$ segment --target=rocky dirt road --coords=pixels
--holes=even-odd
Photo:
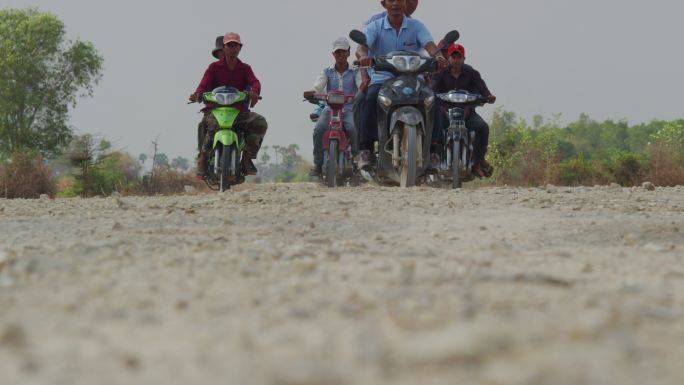
[[[247,186],[241,191],[223,194],[164,197],[44,200],[0,200],[0,385],[47,384],[253,384],[280,385],[393,384],[574,385],[583,384],[683,384],[684,375],[684,187],[655,190],[610,187],[525,189],[493,188],[460,191],[366,187],[330,191],[312,184]]]

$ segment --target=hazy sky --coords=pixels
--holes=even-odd
[[[270,122],[266,145],[297,143],[310,158],[312,124],[308,121],[311,105],[301,102],[301,91],[309,89],[322,68],[331,64],[330,43],[339,36],[345,36],[380,8],[379,0],[229,0],[181,1],[140,0],[0,0],[0,7],[33,7],[56,14],[67,26],[68,37],[92,41],[104,57],[104,76],[93,98],[82,100],[72,114],[72,125],[80,132],[90,132],[113,141],[114,145],[135,155],[150,151],[150,141],[159,136],[160,150],[171,156],[194,157],[196,142],[196,126],[200,118],[197,105],[186,105],[187,97],[196,87],[211,58],[210,53],[215,37],[228,31],[240,32],[245,45],[240,57],[252,67],[262,83],[264,100],[254,109]],[[422,0],[415,16],[426,24],[437,40],[450,29],[459,29],[468,62],[480,71],[501,105],[525,118],[562,112],[564,122],[576,119],[582,111],[597,119],[626,119],[631,123],[683,117],[684,57],[682,49],[684,2],[675,0]],[[487,106],[480,110],[487,118],[495,107]]]

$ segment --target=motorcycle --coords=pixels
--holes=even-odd
[[[330,109],[330,116],[328,127],[323,136],[323,165],[324,171],[321,175],[322,182],[329,187],[342,186],[348,181],[355,185],[355,178],[354,167],[352,159],[352,139],[343,127],[343,111],[345,104],[353,99],[356,95],[346,95],[340,91],[332,91],[328,93],[315,94],[310,98],[306,100],[313,104],[325,103]]]
[[[474,131],[469,131],[465,124],[466,108],[485,104],[489,98],[462,90],[454,90],[436,95],[441,101],[449,120],[449,126],[445,129],[444,142],[445,163],[438,168],[437,175],[442,180],[451,180],[452,188],[456,189],[462,187],[462,182],[472,181],[475,176],[472,171],[474,165],[473,156],[473,150],[476,137]]]
[[[419,75],[435,71],[438,62],[433,58],[423,57],[418,53],[407,51],[395,51],[385,55],[374,57],[372,67],[375,71],[384,71],[392,73],[395,77],[386,81],[381,87],[378,97],[378,164],[370,174],[364,172],[364,177],[376,180],[381,183],[398,183],[402,187],[414,187],[429,165],[429,150],[433,124],[433,111],[435,96],[428,83]],[[354,42],[367,48],[367,39],[363,32],[354,29],[349,35]],[[442,45],[448,46],[459,38],[458,31],[452,31],[445,36]]]
[[[222,192],[228,190],[231,186],[243,183],[245,179],[240,164],[241,154],[245,146],[245,135],[243,131],[233,126],[240,112],[239,105],[248,101],[248,94],[233,87],[222,86],[203,94],[200,101],[220,105],[211,111],[219,125],[219,129],[214,136],[213,145],[213,152],[208,153],[208,162],[206,184],[213,190]]]

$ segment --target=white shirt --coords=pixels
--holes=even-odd
[[[318,76],[313,86],[313,90],[317,93],[327,93],[327,85],[328,79],[324,69]],[[337,74],[338,78],[338,91],[344,91],[343,88],[344,84],[343,79],[344,75],[349,71],[353,71],[350,66],[345,72],[341,73],[336,70],[334,65],[328,68],[333,69],[335,74]],[[362,79],[360,71],[357,71],[355,78],[355,82],[358,89],[361,85]]]

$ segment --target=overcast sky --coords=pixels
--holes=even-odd
[[[301,101],[301,91],[310,88],[317,74],[332,61],[330,43],[358,26],[371,14],[381,11],[379,0],[216,0],[172,1],[150,0],[0,0],[0,7],[33,7],[53,13],[66,24],[68,37],[92,41],[104,57],[104,75],[92,98],[80,101],[70,120],[77,130],[110,139],[116,147],[137,154],[150,151],[150,141],[159,137],[160,150],[171,156],[194,157],[196,142],[196,126],[200,118],[197,105],[186,105],[187,96],[193,92],[212,58],[210,53],[215,37],[231,30],[242,34],[244,46],[240,59],[251,65],[262,83],[264,100],[254,109],[270,122],[266,145],[297,143],[310,158],[312,125],[309,121],[310,105]],[[437,40],[452,28],[460,31],[468,62],[480,71],[498,100],[497,105],[528,119],[537,114],[562,113],[564,123],[576,119],[582,111],[597,119],[626,119],[631,123],[683,117],[684,57],[680,42],[684,34],[684,2],[679,0],[422,0],[415,16],[426,24]],[[495,108],[488,106],[480,110],[487,118]]]

